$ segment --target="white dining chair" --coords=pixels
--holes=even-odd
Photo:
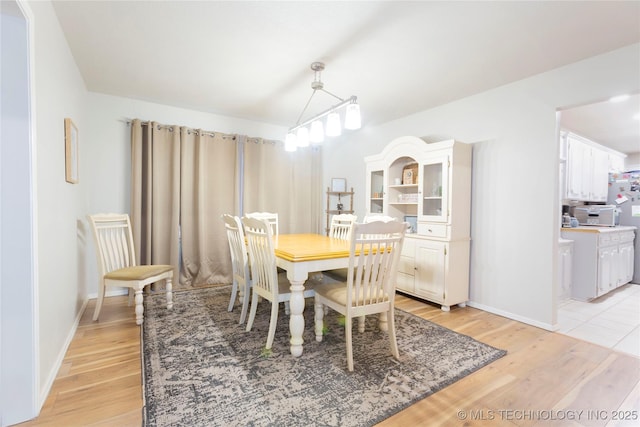
[[[395,333],[394,306],[396,272],[407,224],[396,221],[385,222],[377,221],[366,224],[354,224],[350,247],[349,269],[346,283],[326,284],[315,289],[315,332],[317,341],[322,341],[324,330],[324,307],[327,306],[345,316],[345,335],[348,371],[353,371],[352,327],[353,319],[364,315],[384,313],[386,317],[390,348],[394,357],[399,360],[399,355]]]
[[[332,238],[342,240],[349,241],[351,237],[352,228],[357,219],[357,215],[349,214],[340,214],[332,216],[329,232],[329,237]],[[347,268],[338,269],[323,271],[323,274],[326,274],[335,279],[341,281],[346,281]]]
[[[97,214],[88,216],[95,240],[100,282],[98,288],[98,295],[93,317],[93,321],[98,320],[107,286],[126,287],[130,289],[130,301],[132,290],[134,294],[136,319],[136,324],[141,325],[143,321],[143,287],[164,280],[165,285],[167,309],[171,309],[173,305],[172,284],[174,269],[173,265],[136,265],[136,261],[133,237],[129,216],[125,214]]]
[[[271,228],[272,234],[274,236],[279,236],[279,220],[278,213],[264,212],[252,212],[250,213],[246,213],[244,217],[251,218],[265,220],[267,221]]]
[[[396,218],[387,215],[377,214],[367,214],[363,219],[363,223],[368,223],[376,221],[388,222],[391,221],[396,221]]]
[[[357,219],[357,215],[351,214],[340,214],[332,216],[329,233],[329,237],[342,240],[350,240],[352,227]]]
[[[226,214],[222,215],[225,226],[230,250],[233,276],[232,283],[231,295],[228,307],[230,313],[233,309],[238,296],[241,304],[240,324],[244,323],[247,314],[251,292],[251,278],[249,270],[249,266],[247,248],[242,223],[239,217]]]
[[[271,313],[270,324],[265,349],[271,349],[275,334],[280,302],[288,303],[291,298],[290,283],[285,273],[277,274],[276,261],[271,228],[267,222],[260,219],[244,217],[242,221],[247,241],[250,269],[252,280],[252,286],[251,307],[246,327],[247,332],[252,329],[257,310],[258,301],[260,297],[271,302]],[[306,299],[315,295],[314,287],[315,281],[309,280],[304,285],[305,289],[303,294]]]

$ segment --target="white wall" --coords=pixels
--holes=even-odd
[[[555,322],[554,287],[557,275],[556,254],[559,224],[558,181],[558,147],[556,135],[556,108],[572,105],[578,105],[605,98],[616,93],[630,93],[640,91],[640,44],[618,50],[388,123],[363,129],[359,132],[330,141],[325,145],[324,182],[329,182],[331,177],[346,177],[348,185],[355,188],[356,213],[361,217],[365,214],[365,164],[353,160],[377,153],[391,140],[402,135],[450,137],[474,145],[472,197],[472,237],[470,295],[472,305],[551,330]],[[362,101],[362,109],[366,119],[366,103]]]
[[[632,153],[628,155],[625,159],[624,166],[625,164],[625,170],[640,170],[640,152],[636,153]]]
[[[37,161],[37,192],[38,266],[39,332],[40,399],[44,399],[55,376],[86,298],[86,289],[80,269],[85,243],[84,231],[78,222],[86,213],[86,200],[89,189],[87,181],[88,170],[82,167],[84,137],[87,124],[85,116],[86,94],[84,83],[76,66],[50,2],[26,2],[33,15],[34,81],[31,88],[35,99],[35,130]],[[80,184],[74,185],[65,182],[64,117],[72,118],[79,130],[80,154]]]
[[[0,426],[21,422],[34,416],[38,409],[37,348],[37,307],[35,291],[34,220],[32,166],[32,150],[29,89],[29,40],[27,20],[15,2],[1,2],[0,7],[0,39],[2,43],[0,65],[1,80],[0,139]]]

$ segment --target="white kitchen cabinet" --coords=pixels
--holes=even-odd
[[[609,157],[607,153],[594,147],[590,148],[591,154],[591,168],[592,172],[590,189],[589,194],[589,200],[597,202],[606,202],[608,194]]]
[[[625,226],[616,227],[591,227],[563,228],[561,234],[563,239],[574,240],[571,296],[575,299],[586,301],[603,295],[631,281],[633,274],[633,268],[635,227]]]
[[[573,240],[561,239],[560,238],[559,243],[558,257],[559,273],[557,299],[560,303],[571,298],[573,255]]]
[[[417,226],[413,234],[406,234],[397,279],[397,290],[411,295],[441,304],[443,310],[448,310],[452,304],[464,305],[468,299],[469,287],[470,209],[472,146],[451,140],[428,144],[420,138],[407,136],[396,139],[386,146],[382,153],[366,158],[367,182],[367,214],[384,214],[402,221],[414,220]]]
[[[576,135],[569,133],[562,136],[566,139],[567,154],[566,165],[566,189],[565,198],[573,200],[584,201],[606,202],[608,191],[608,177],[610,160],[610,156],[608,152],[599,148],[593,143]]]

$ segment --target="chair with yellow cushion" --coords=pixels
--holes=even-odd
[[[266,220],[244,217],[242,221],[247,242],[252,283],[251,307],[246,327],[247,332],[251,331],[256,315],[258,302],[260,298],[270,301],[271,305],[271,313],[270,322],[265,349],[270,350],[274,340],[280,302],[285,302],[285,309],[291,298],[290,283],[285,273],[278,274],[276,266],[276,259],[271,228]],[[307,280],[303,294],[304,298],[313,297],[315,284],[314,280]]]
[[[143,287],[164,280],[165,284],[167,306],[168,310],[173,307],[172,292],[172,282],[174,270],[173,265],[136,265],[133,237],[129,216],[125,214],[97,214],[88,216],[95,240],[100,281],[98,288],[98,296],[94,313],[93,320],[98,320],[107,286],[126,287],[135,293],[135,303],[136,323],[140,326],[143,322]]]
[[[338,214],[338,215],[332,215],[329,233],[329,237],[344,240],[350,240],[352,228],[353,224],[357,221],[357,216],[352,214]]]
[[[367,315],[385,313],[391,352],[397,360],[399,356],[395,333],[394,314],[395,280],[396,272],[407,224],[396,221],[385,222],[376,221],[365,224],[354,224],[350,247],[350,255],[347,279],[346,283],[327,284],[315,288],[315,332],[317,341],[322,341],[324,330],[324,308],[327,306],[345,316],[345,335],[348,371],[353,371],[352,328],[353,319]]]

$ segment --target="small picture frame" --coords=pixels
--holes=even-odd
[[[346,192],[346,179],[344,178],[332,178],[331,183],[331,191],[334,192]]]
[[[74,184],[79,182],[78,171],[78,129],[69,117],[64,119],[65,139],[65,181]]]
[[[410,228],[406,232],[412,234],[417,232],[417,216],[411,215],[408,215],[404,216],[404,222],[406,222],[410,224]]]

